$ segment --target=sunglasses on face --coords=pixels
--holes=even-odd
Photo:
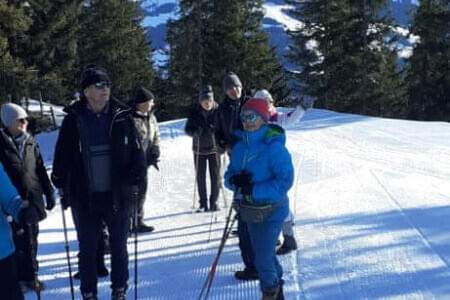
[[[252,123],[256,122],[258,116],[254,113],[245,113],[240,115],[240,118],[243,124],[244,123],[247,121],[251,122]]]
[[[94,85],[97,90],[101,90],[105,88],[110,88],[112,83],[108,82],[102,81],[104,82],[98,82],[94,84]]]
[[[19,118],[21,119],[16,119],[18,123],[24,124],[28,121],[27,120],[26,118]]]

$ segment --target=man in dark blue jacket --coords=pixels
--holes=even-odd
[[[105,70],[95,65],[90,65],[82,72],[82,95],[80,100],[66,108],[67,114],[62,124],[56,145],[52,177],[55,186],[63,190],[63,194],[77,220],[76,226],[79,243],[80,254],[79,261],[80,287],[84,300],[97,300],[97,272],[96,263],[98,239],[101,233],[102,223],[106,223],[110,235],[112,299],[117,300],[125,299],[128,276],[128,256],[126,243],[130,224],[130,212],[136,200],[137,184],[145,174],[146,168],[143,152],[140,148],[130,108],[110,96],[111,82]]]

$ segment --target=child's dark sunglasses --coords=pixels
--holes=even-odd
[[[109,88],[111,87],[111,83],[110,82],[102,81],[103,82],[98,82],[94,84],[94,85],[97,90],[101,90],[105,88]]]
[[[249,113],[242,113],[240,116],[241,122],[243,123],[247,121],[251,122],[252,123],[256,122],[258,116],[257,115],[257,114],[251,112]]]

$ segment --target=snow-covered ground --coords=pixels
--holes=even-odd
[[[290,192],[291,206],[295,213],[295,232],[299,247],[299,251],[280,258],[284,271],[286,299],[325,299],[329,300],[368,299],[450,299],[450,124],[439,122],[418,122],[383,119],[311,109],[299,124],[289,129],[287,142],[296,168],[296,181]],[[145,210],[147,223],[156,226],[153,233],[139,236],[138,259],[138,299],[196,299],[215,256],[224,225],[226,209],[222,207],[211,227],[211,241],[208,243],[211,213],[193,213],[194,171],[191,141],[183,132],[184,119],[161,123],[163,140],[160,172],[149,169],[149,188]],[[39,243],[40,278],[48,285],[41,299],[70,299],[70,292],[62,226],[61,212],[58,206],[41,225]],[[242,266],[236,237],[231,237],[221,257],[209,299],[261,299],[258,282],[238,282],[232,274]],[[55,133],[47,133],[37,136],[46,161],[50,167]],[[69,222],[70,252],[74,270],[76,266],[77,243],[73,223]],[[134,246],[132,237],[129,241],[130,264],[129,299],[133,298]],[[99,299],[110,299],[109,278],[99,281]],[[76,298],[80,299],[79,282],[75,280]],[[25,299],[35,299],[35,294],[28,292]],[[222,195],[219,200],[223,207],[224,200]],[[226,198],[229,202],[231,197],[227,191]],[[66,210],[66,216],[70,220],[70,212]],[[109,255],[106,262],[110,268]]]

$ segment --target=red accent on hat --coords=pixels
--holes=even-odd
[[[259,114],[264,120],[266,123],[270,119],[269,106],[268,102],[264,99],[258,98],[251,98],[243,105],[242,110],[243,111],[247,110],[251,110]]]

